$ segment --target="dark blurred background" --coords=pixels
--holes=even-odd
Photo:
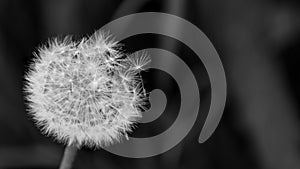
[[[24,71],[28,70],[28,65],[33,56],[32,52],[37,51],[37,47],[45,43],[51,37],[73,34],[75,39],[90,35],[110,21],[122,16],[138,12],[152,11],[169,13],[182,17],[196,25],[207,35],[217,49],[225,68],[228,86],[228,96],[224,114],[219,126],[211,138],[201,145],[197,141],[203,122],[198,120],[186,138],[178,145],[166,153],[153,157],[141,159],[132,159],[118,156],[102,150],[92,150],[85,148],[79,151],[74,165],[75,169],[105,168],[114,169],[163,169],[167,168],[178,169],[254,169],[300,169],[300,77],[298,73],[300,48],[300,3],[296,0],[179,0],[31,0],[25,1],[17,0],[0,0],[0,162],[0,169],[27,169],[32,168],[51,169],[58,168],[63,152],[64,146],[56,142],[50,137],[46,137],[41,134],[27,114],[22,91]],[[167,49],[184,58],[194,54],[179,42],[168,37],[151,35],[135,36],[122,42],[130,52],[147,47],[158,47]],[[152,123],[141,125],[137,130],[136,137],[146,137],[162,132],[172,124],[177,114],[168,113]],[[210,101],[210,85],[203,65],[190,63],[193,68],[197,70],[203,81],[199,85],[201,92],[201,104],[200,113],[207,111]],[[178,91],[175,84],[164,91]],[[147,90],[151,88],[151,80],[148,80]],[[162,77],[171,79],[162,73]],[[143,78],[150,76],[145,74]]]

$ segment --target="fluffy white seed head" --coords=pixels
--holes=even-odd
[[[57,140],[68,144],[72,144],[76,142],[79,146],[83,145],[100,147],[108,145],[120,140],[123,136],[127,137],[127,132],[131,131],[134,123],[141,117],[141,112],[145,107],[145,100],[147,99],[140,74],[141,68],[151,61],[144,53],[136,55],[127,55],[121,52],[117,42],[112,40],[110,36],[104,35],[100,30],[91,37],[78,42],[72,42],[69,37],[61,41],[57,39],[49,41],[48,45],[40,48],[34,59],[29,71],[25,76],[26,82],[25,88],[26,98],[29,103],[29,111],[39,127],[45,134],[54,136]]]

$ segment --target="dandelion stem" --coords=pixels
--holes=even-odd
[[[73,162],[75,158],[77,150],[77,147],[73,145],[70,145],[65,148],[65,149],[63,158],[60,165],[59,169],[71,169],[72,167]]]

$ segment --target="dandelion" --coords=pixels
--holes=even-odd
[[[63,40],[54,39],[49,41],[48,44],[39,49],[25,77],[26,80],[25,91],[30,113],[37,125],[44,134],[53,136],[57,141],[65,143],[70,147],[74,146],[79,147],[83,146],[94,147],[100,147],[107,146],[119,141],[124,137],[128,138],[127,133],[131,131],[135,122],[141,117],[141,113],[145,108],[145,103],[147,96],[145,92],[140,74],[146,64],[150,62],[149,57],[143,53],[140,58],[137,54],[131,55],[124,54],[120,49],[120,45],[110,36],[99,31],[89,38],[84,38],[78,42],[73,42],[69,36]],[[70,154],[71,149],[65,152],[65,154]]]

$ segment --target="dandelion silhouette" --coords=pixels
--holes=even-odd
[[[141,113],[145,108],[145,102],[147,98],[140,73],[145,65],[150,62],[150,58],[144,53],[138,53],[130,55],[125,54],[120,50],[120,46],[111,36],[100,31],[88,38],[84,38],[79,42],[73,42],[69,36],[63,40],[54,39],[49,41],[48,44],[39,49],[25,77],[26,81],[25,89],[26,97],[29,103],[29,110],[30,114],[44,134],[53,136],[58,141],[68,144],[64,157],[61,168],[70,168],[74,153],[74,147],[88,146],[89,147],[103,147],[120,141],[122,137],[128,137],[126,133],[132,131],[133,125],[141,117]]]

